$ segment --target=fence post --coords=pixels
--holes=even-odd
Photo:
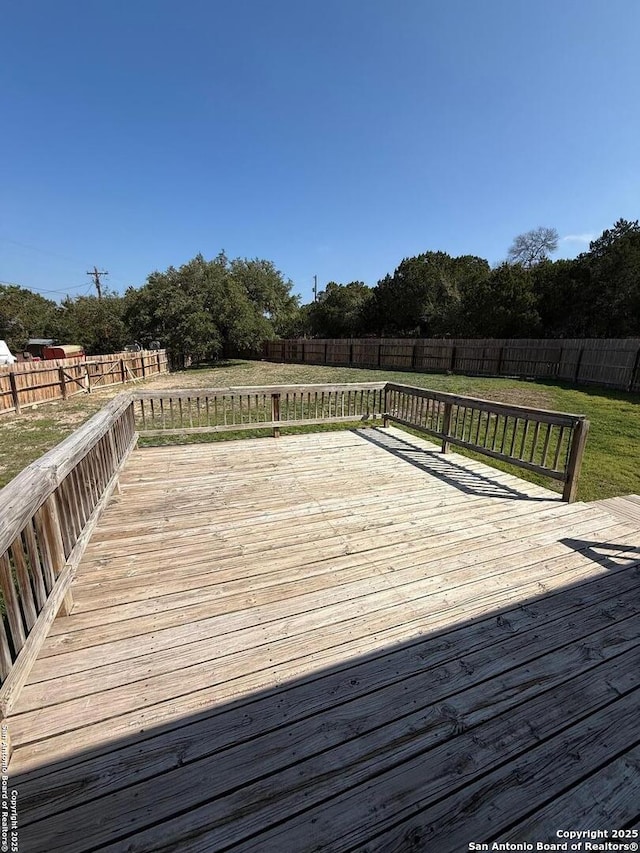
[[[324,364],[327,364],[327,349],[328,345],[325,341],[324,348]]]
[[[349,366],[353,366],[353,345],[354,344],[350,343],[349,348]]]
[[[417,344],[414,343],[413,348],[412,346],[411,363],[411,369],[414,370],[416,365]]]
[[[632,391],[637,382],[640,377],[640,347],[636,354],[634,365],[631,372],[631,377],[628,388],[628,391]]]
[[[274,423],[280,421],[280,393],[276,392],[272,394],[272,415],[271,419]],[[280,430],[278,426],[273,426],[273,438],[280,438]]]
[[[305,364],[305,344],[303,340],[301,343],[301,362]]]
[[[156,353],[157,365],[157,370],[158,376],[161,372],[160,355],[160,353],[159,352]]]
[[[504,346],[501,346],[499,350],[497,369],[497,375],[501,375],[502,371],[504,356]]]
[[[377,366],[381,368],[381,360],[382,344],[378,344],[378,351]]]
[[[62,397],[65,401],[68,396],[65,371],[61,365],[58,369],[59,375],[59,381],[61,388]]]
[[[10,371],[9,376],[12,398],[15,411],[16,415],[21,413],[21,409],[19,397],[19,390],[17,387],[17,385],[14,371]]]
[[[140,360],[141,360],[142,378],[146,378],[146,373],[145,358],[144,354],[142,354]]]
[[[120,362],[121,380],[122,384],[126,384],[126,375],[125,362],[124,358],[120,358]]]
[[[85,362],[86,380],[85,379],[86,383],[87,392],[91,394],[91,380],[88,362]]]
[[[443,429],[444,436],[448,436],[450,432],[450,428],[452,409],[452,403],[447,402],[444,406]],[[448,453],[450,450],[450,444],[446,439],[443,439],[441,451],[443,453]]]
[[[450,371],[453,372],[455,371],[456,351],[456,347],[452,345],[451,354]]]
[[[579,374],[584,352],[584,347],[581,347],[579,353],[576,365],[574,377],[574,383],[578,383]]]
[[[579,476],[581,468],[584,450],[589,429],[589,420],[580,420],[576,424],[572,437],[563,496],[563,500],[570,503],[574,501],[576,496]]]

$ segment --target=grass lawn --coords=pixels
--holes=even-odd
[[[143,387],[163,389],[175,388],[222,387],[230,385],[269,385],[287,383],[390,381],[506,402],[586,415],[591,424],[578,495],[582,501],[640,492],[640,396],[598,388],[576,388],[556,383],[376,370],[245,361],[233,361],[213,367],[201,367],[148,380]],[[4,485],[28,463],[56,444],[123,388],[117,387],[88,395],[39,406],[37,410],[25,410],[21,416],[5,416],[0,422],[0,485]],[[551,482],[524,471],[495,463],[499,467],[551,487]],[[310,431],[316,427],[302,427],[282,431]],[[215,435],[216,440],[231,438],[231,433]]]

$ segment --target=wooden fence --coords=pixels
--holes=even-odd
[[[557,379],[579,384],[594,384],[640,393],[640,339],[567,339],[563,340],[495,339],[480,340],[460,339],[362,339],[303,339],[268,341],[264,343],[263,355],[267,360],[314,364],[320,364],[428,372],[447,372],[471,375],[503,376]]]
[[[168,358],[165,349],[156,351],[122,352],[116,354],[91,356],[84,359],[65,359],[34,362],[22,362],[9,366],[0,366],[0,414],[13,412],[20,413],[22,407],[60,399],[65,399],[76,394],[91,392],[95,388],[107,387],[163,373],[168,371]]]
[[[3,489],[0,507],[0,583],[4,612],[0,619],[0,675],[4,682],[0,691],[0,716],[6,717],[22,686],[57,613],[68,613],[73,603],[69,587],[92,531],[117,482],[119,472],[136,443],[132,393],[120,394],[58,446],[28,466]]]

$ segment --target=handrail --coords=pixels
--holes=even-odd
[[[511,414],[520,416],[533,415],[541,422],[569,426],[577,419],[581,419],[585,416],[551,410],[541,409],[511,404],[506,404],[482,398],[430,390],[398,383],[387,383],[385,388],[389,391],[399,391],[410,392],[414,395],[436,400],[446,403],[453,403],[461,405],[468,405],[480,410],[487,411],[497,414]]]
[[[69,613],[73,603],[69,587],[89,537],[117,482],[119,472],[136,442],[132,393],[126,392],[116,397],[65,440],[28,466],[1,490],[0,517],[0,587],[4,609],[0,622],[0,676],[4,681],[0,693],[0,716],[6,716],[30,669],[57,613]]]
[[[166,390],[160,389],[142,389],[132,392],[135,399],[149,399],[163,397],[183,398],[190,397],[194,398],[198,396],[203,397],[218,394],[252,394],[265,392],[274,393],[316,392],[360,390],[384,390],[389,383],[383,382],[366,382],[364,383],[312,383],[248,386],[221,386],[213,388],[202,388]]]
[[[141,437],[270,428],[277,438],[281,426],[289,426],[360,421],[366,422],[383,417],[386,382],[369,383],[309,384],[267,386],[238,386],[208,389],[178,390],[141,390],[134,394],[137,427]]]
[[[446,453],[452,444],[565,483],[562,498],[569,502],[575,500],[580,469],[589,426],[586,416],[494,402],[477,398],[429,390],[388,382],[385,394],[385,424],[391,421],[416,429],[442,441],[442,451]]]

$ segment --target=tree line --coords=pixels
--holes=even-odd
[[[201,361],[239,352],[259,352],[263,340],[276,337],[357,337],[361,336],[488,337],[615,337],[640,336],[640,224],[621,219],[591,243],[588,250],[572,260],[551,260],[549,256],[558,244],[555,230],[540,228],[516,238],[505,262],[493,267],[483,258],[468,255],[455,257],[441,251],[430,251],[405,259],[371,288],[363,282],[329,283],[314,302],[303,304],[292,292],[293,285],[269,260],[228,259],[223,252],[210,261],[199,255],[180,267],[151,273],[140,288],[129,287],[122,296],[106,291],[100,300],[96,296],[67,297],[60,304],[18,286],[0,286],[0,335],[14,352],[20,352],[30,337],[52,337],[63,343],[81,344],[88,354],[115,352],[136,341],[144,347],[157,340],[177,357],[187,356]]]
[[[431,251],[403,260],[395,270],[369,289],[363,282],[329,283],[316,302],[303,307],[303,330],[317,337],[396,336],[510,338],[526,337],[571,338],[640,336],[640,224],[621,219],[591,243],[588,250],[572,260],[551,260],[548,253],[558,245],[554,229],[536,229],[515,239],[506,261],[492,268],[484,258],[473,256],[453,257],[444,252]]]

